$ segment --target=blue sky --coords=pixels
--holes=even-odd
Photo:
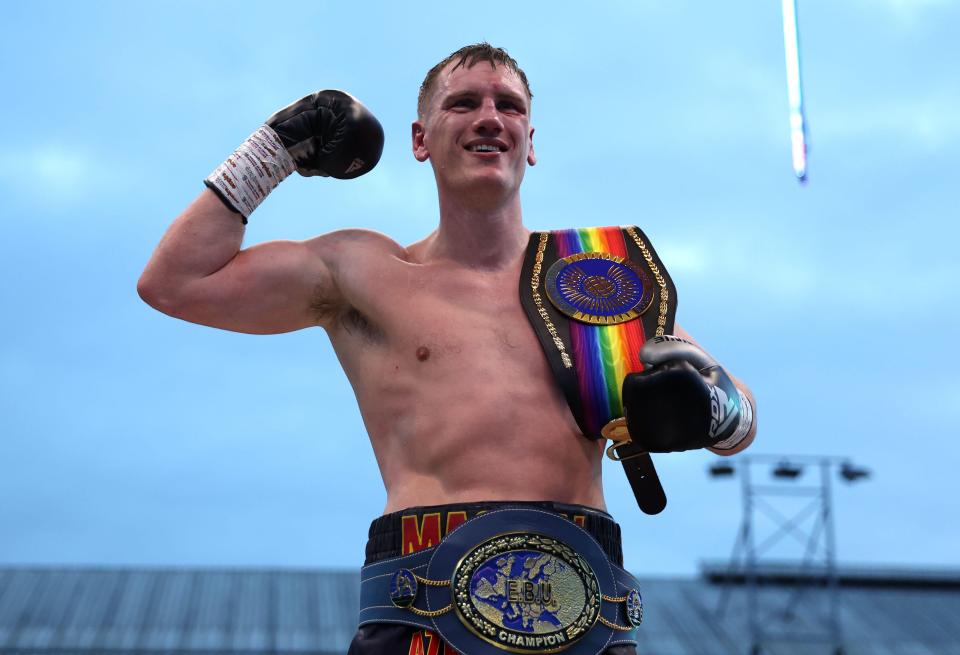
[[[249,2],[43,2],[3,4],[0,25],[0,66],[5,92],[0,111],[0,277],[0,564],[358,566],[369,521],[382,510],[385,497],[352,394],[321,329],[270,337],[239,335],[182,323],[151,310],[136,297],[135,281],[168,223],[202,188],[202,179],[274,110],[317,88],[344,88],[361,98],[382,120],[388,140],[377,170],[351,183],[292,177],[252,216],[245,243],[310,236],[340,227],[369,226],[407,244],[430,232],[438,218],[432,176],[408,151],[418,85],[429,66],[465,43],[487,40],[507,48],[531,77],[538,163],[525,178],[524,216],[531,229],[636,223],[649,235],[679,286],[679,322],[755,391],[761,428],[753,452],[846,455],[875,471],[870,483],[835,489],[839,560],[859,564],[960,565],[954,467],[959,456],[960,392],[954,362],[960,325],[957,186],[960,113],[959,3],[945,0],[854,0],[799,4],[805,94],[810,124],[810,184],[801,188],[791,173],[780,2],[619,1],[594,3],[296,3],[277,12]],[[629,568],[651,575],[693,573],[699,560],[727,555],[741,514],[737,485],[707,480],[708,453],[689,453],[656,458],[671,504],[656,518],[639,514],[617,467],[606,470],[607,504],[623,526]]]

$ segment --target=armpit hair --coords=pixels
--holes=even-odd
[[[325,325],[333,321],[340,309],[336,304],[330,300],[322,285],[317,285],[314,291],[310,304],[310,312],[319,325]]]
[[[348,334],[359,336],[369,343],[382,343],[384,340],[384,336],[381,330],[367,319],[364,315],[354,308],[351,307],[342,313],[339,319],[341,325]]]
[[[329,295],[322,286],[318,285],[315,290],[310,305],[311,314],[319,325],[331,325],[338,323],[348,334],[359,336],[369,343],[379,343],[384,341],[384,336],[381,330],[365,316],[353,307],[346,307],[330,300]]]

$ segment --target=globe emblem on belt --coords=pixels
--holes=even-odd
[[[463,625],[480,638],[502,650],[517,653],[547,653],[565,650],[586,635],[599,617],[602,598],[595,573],[579,554],[563,542],[540,534],[519,532],[501,535],[476,546],[463,557],[455,570],[452,581],[454,608]]]
[[[608,253],[588,252],[573,255],[559,259],[549,268],[545,280],[546,294],[556,308],[569,317],[585,323],[607,325],[623,323],[639,316],[649,308],[653,299],[653,285],[647,272],[635,263],[622,257]]]

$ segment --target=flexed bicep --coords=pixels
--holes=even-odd
[[[206,276],[187,280],[169,302],[153,306],[164,312],[187,321],[233,331],[254,334],[269,334],[282,333],[324,324],[335,312],[339,301],[337,289],[328,264],[322,255],[322,246],[317,247],[315,241],[271,241],[241,251],[220,269]]]

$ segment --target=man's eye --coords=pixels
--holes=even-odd
[[[514,101],[502,101],[498,104],[498,108],[503,111],[518,112],[522,112],[522,108]]]
[[[471,108],[475,106],[474,100],[463,98],[455,101],[452,106],[455,107],[460,107]]]

